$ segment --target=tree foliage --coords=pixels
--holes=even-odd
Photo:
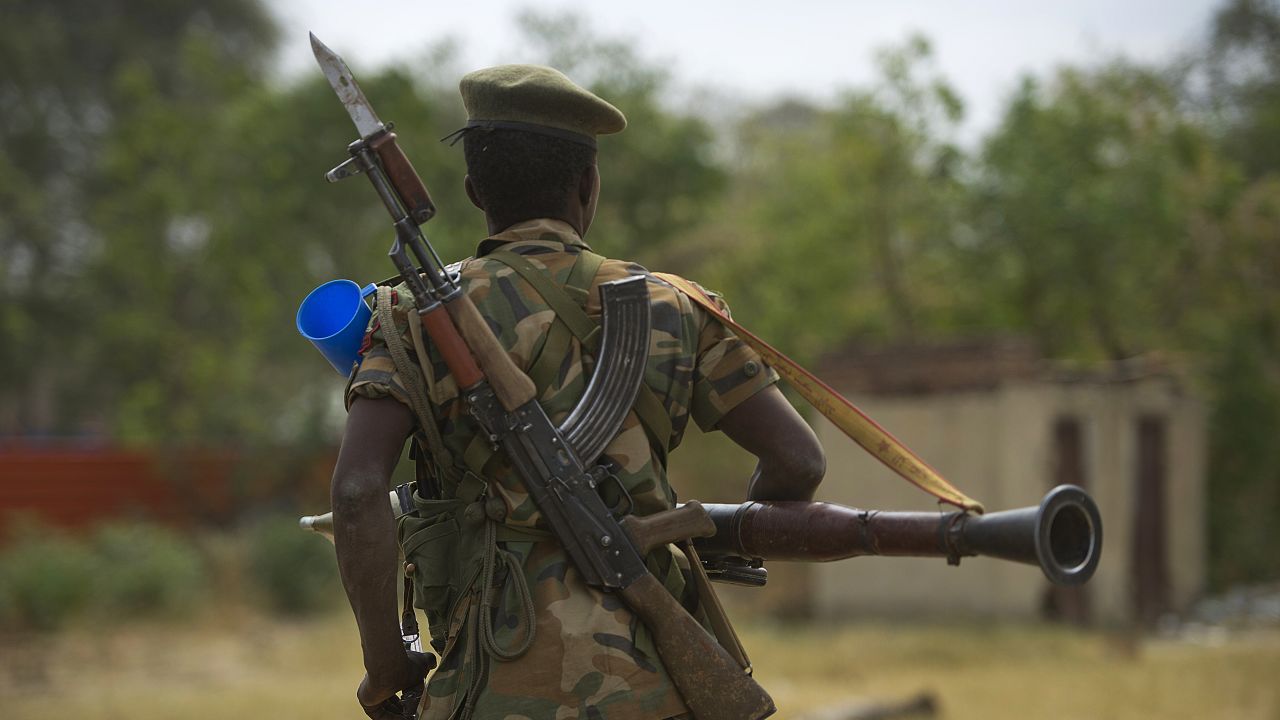
[[[1168,345],[1180,336],[1203,298],[1200,283],[1208,252],[1193,231],[1193,220],[1219,212],[1226,172],[1216,160],[1205,134],[1182,115],[1176,90],[1157,73],[1118,62],[1095,71],[1064,70],[1046,86],[1028,78],[1014,97],[1002,123],[984,146],[975,200],[978,210],[973,259],[988,273],[988,302],[1005,311],[1007,325],[1035,335],[1049,352],[1059,355],[1092,355],[1118,360]]]
[[[0,323],[6,341],[0,354],[5,369],[0,386],[8,400],[0,408],[0,426],[32,432],[67,432],[95,421],[110,423],[105,397],[96,391],[116,380],[113,355],[102,353],[101,302],[117,292],[133,298],[146,289],[114,286],[93,274],[98,264],[121,250],[100,226],[99,207],[164,202],[150,185],[137,189],[150,200],[134,199],[132,177],[121,184],[118,171],[130,163],[141,164],[111,148],[139,114],[153,113],[170,101],[193,113],[198,105],[211,114],[241,90],[246,79],[261,71],[276,32],[265,10],[253,0],[220,0],[207,3],[71,3],[9,2],[0,11],[0,60],[7,70],[0,78],[0,100],[6,109],[0,122],[0,271],[3,299]],[[144,138],[150,156],[160,156],[169,167],[182,167],[191,157],[198,135],[168,135],[173,126],[150,127],[157,134]],[[180,123],[182,110],[164,111],[167,119]],[[168,190],[169,202],[182,192],[177,184]],[[139,216],[139,225],[158,220]],[[107,371],[95,377],[92,367]]]
[[[964,287],[948,281],[948,267],[963,219],[963,157],[950,139],[963,111],[962,104],[934,66],[928,41],[918,37],[879,54],[880,82],[867,90],[848,90],[832,108],[789,99],[747,117],[739,129],[735,183],[715,230],[722,245],[704,254],[706,278],[731,296],[736,311],[772,340],[807,359],[849,341],[915,341],[963,324],[967,303]]]
[[[1274,0],[1229,0],[1215,15],[1204,61],[1212,105],[1218,114],[1220,136],[1223,149],[1243,166],[1251,178],[1273,173],[1280,165],[1280,139],[1274,130],[1280,125],[1280,5]]]
[[[1273,0],[1231,0],[1216,13],[1203,63],[1209,80],[1210,128],[1223,155],[1239,166],[1244,178],[1219,221],[1206,228],[1213,242],[1213,263],[1219,284],[1210,306],[1218,314],[1204,324],[1213,344],[1205,344],[1212,377],[1213,415],[1210,427],[1211,479],[1209,488],[1212,571],[1218,585],[1254,579],[1280,577],[1280,558],[1257,549],[1275,547],[1280,540],[1275,518],[1280,517],[1280,448],[1274,441],[1280,429],[1280,5]]]
[[[603,241],[602,250],[614,256],[633,258],[643,263],[659,262],[673,251],[672,244],[702,221],[705,206],[720,197],[727,176],[713,154],[714,136],[710,123],[699,116],[669,108],[665,101],[672,84],[670,75],[664,68],[641,58],[632,44],[621,40],[596,38],[582,20],[571,15],[526,12],[519,19],[520,28],[536,54],[527,60],[556,67],[623,110],[629,124],[622,134],[600,138],[600,166],[603,190],[591,239]]]
[[[1141,67],[1121,58],[1025,78],[1007,101],[999,124],[971,151],[954,142],[963,106],[920,37],[880,52],[872,85],[845,89],[833,103],[784,98],[710,120],[684,104],[670,64],[644,57],[632,41],[601,37],[574,16],[528,13],[519,19],[521,60],[555,65],[621,107],[631,121],[626,133],[601,139],[602,201],[589,241],[603,253],[690,275],[726,293],[740,319],[789,352],[808,360],[853,342],[920,341],[961,334],[1014,332],[1033,336],[1056,359],[1117,359],[1152,351],[1175,351],[1189,358],[1212,405],[1210,494],[1213,565],[1217,582],[1280,576],[1278,561],[1247,549],[1280,544],[1280,459],[1271,440],[1280,430],[1280,15],[1275,0],[1228,0],[1188,67]],[[147,445],[330,441],[341,382],[293,330],[296,305],[311,288],[337,276],[367,283],[390,275],[388,219],[362,179],[328,187],[321,174],[343,159],[354,129],[318,71],[274,85],[266,79],[278,32],[257,0],[60,2],[17,0],[0,10],[0,286],[0,434],[29,436],[87,434]],[[445,43],[415,64],[369,69],[348,58],[383,120],[392,120],[441,211],[425,229],[447,259],[464,258],[485,234],[483,219],[464,197],[462,152],[436,141],[465,121],[452,81],[459,73]]]

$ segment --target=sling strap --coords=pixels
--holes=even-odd
[[[429,360],[421,340],[421,329],[415,318],[410,319],[409,325],[421,367],[415,368],[409,357],[407,349],[394,321],[392,295],[393,289],[385,284],[377,287],[376,302],[377,315],[386,346],[410,401],[411,407],[418,421],[420,432],[416,434],[419,445],[424,443],[431,456],[431,461],[436,470],[450,476],[454,474],[451,455],[444,443],[436,423],[429,401],[432,378],[429,367]],[[418,452],[413,459],[421,464],[427,461]],[[418,372],[419,368],[422,374],[420,379]]]
[[[500,250],[486,256],[505,264],[527,281],[552,308],[560,322],[554,323],[539,357],[530,373],[537,382],[539,372],[554,373],[570,349],[565,331],[577,338],[587,353],[595,354],[599,348],[600,326],[589,318],[584,309],[593,280],[604,258],[588,251],[581,252],[563,287],[558,286],[524,257],[512,252]],[[718,642],[749,674],[751,663],[720,602],[691,543],[685,542],[679,544],[689,562],[692,585]],[[670,418],[661,402],[647,385],[642,384],[634,409],[655,447],[660,449],[664,467],[671,433]],[[673,557],[667,574],[680,572]],[[670,588],[675,582],[669,576],[663,583]],[[555,375],[547,375],[543,378],[549,383]]]
[[[653,273],[657,277],[668,283],[710,313],[712,317],[731,329],[749,346],[755,350],[815,408],[848,436],[897,474],[938,499],[969,511],[983,513],[983,505],[959,491],[909,449],[847,399],[786,356],[734,321],[700,288],[684,278],[671,274]]]
[[[569,351],[569,340],[566,332],[578,340],[585,352],[595,356],[599,350],[600,326],[587,315],[584,308],[595,276],[604,260],[602,256],[585,250],[581,252],[563,288],[553,282],[544,271],[537,268],[524,257],[514,252],[499,250],[485,256],[505,264],[532,286],[554,312],[559,322],[553,323],[541,352],[529,374],[538,387],[547,387],[553,381],[561,363]],[[672,429],[670,418],[662,402],[647,385],[642,382],[633,409],[665,467]]]
[[[723,606],[708,576],[692,540],[683,540],[675,543],[688,559],[692,583],[714,635],[719,643],[749,675],[752,671],[752,664],[741,641],[733,627]]]

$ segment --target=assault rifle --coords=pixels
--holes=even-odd
[[[604,503],[597,487],[616,480],[598,458],[634,402],[643,374],[649,341],[647,288],[643,277],[613,282],[601,287],[605,307],[625,309],[616,328],[605,318],[597,368],[579,405],[561,427],[553,424],[537,401],[534,383],[508,356],[477,309],[427,241],[419,227],[436,213],[424,184],[396,143],[396,135],[380,121],[342,60],[311,35],[313,51],[323,71],[357,127],[361,138],[347,147],[351,157],[326,175],[331,182],[357,174],[366,174],[392,218],[396,236],[389,255],[412,294],[422,327],[445,361],[472,416],[510,462],[548,525],[587,584],[615,595],[649,628],[663,663],[692,714],[701,720],[754,720],[774,713],[773,700],[682,606],[646,568],[644,558],[652,548],[679,540],[711,535],[716,527],[697,502],[642,518],[617,512]],[[643,328],[643,334],[624,332],[628,328]]]

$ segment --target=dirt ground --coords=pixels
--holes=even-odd
[[[937,708],[936,716],[950,720],[1159,718],[1280,719],[1280,630],[1240,632],[1205,631],[1177,639],[1148,639],[1044,626],[985,624],[946,625],[862,624],[839,626],[756,624],[742,628],[760,680],[776,699],[781,719],[846,717],[848,709],[864,703],[900,703],[927,693]],[[100,630],[82,628],[50,638],[0,637],[0,717],[10,720],[63,717],[91,720],[302,718],[353,720],[361,715],[352,697],[361,672],[354,625],[347,613],[337,613],[306,622],[283,623],[242,612],[183,625],[162,624]]]

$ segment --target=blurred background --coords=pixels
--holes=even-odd
[[[738,320],[827,379],[990,510],[1030,505],[1061,481],[1087,486],[1102,507],[1107,542],[1097,577],[1080,590],[1052,590],[1034,568],[984,561],[862,559],[817,566],[776,564],[766,588],[725,592],[781,717],[1280,718],[1280,663],[1280,4],[1266,0],[1073,4],[1070,11],[1009,2],[738,3],[526,6],[511,3],[342,5],[317,1],[0,2],[0,685],[0,715],[45,718],[51,706],[83,718],[223,718],[236,713],[357,718],[358,645],[329,544],[296,528],[297,515],[323,512],[342,421],[342,380],[293,328],[298,302],[316,285],[339,276],[366,283],[392,275],[386,214],[362,181],[329,187],[321,174],[343,159],[354,129],[309,56],[308,28],[346,58],[383,120],[396,120],[403,144],[441,209],[425,230],[447,260],[464,258],[484,235],[483,219],[462,195],[463,154],[436,141],[465,122],[455,83],[466,70],[502,62],[550,63],[623,109],[630,127],[600,142],[604,194],[589,240],[597,251],[691,277],[726,294]],[[820,499],[861,507],[928,511],[937,507],[811,415],[831,458]],[[671,465],[682,498],[740,501],[751,463],[717,436],[691,433]]]

